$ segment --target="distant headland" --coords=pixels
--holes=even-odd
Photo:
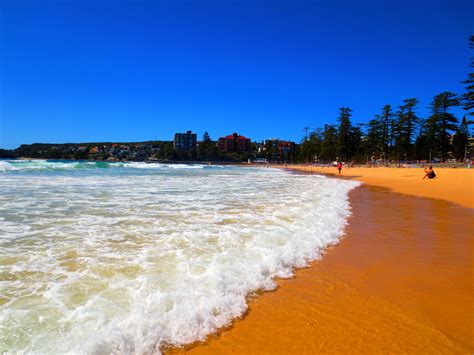
[[[252,142],[250,138],[234,133],[220,138],[216,141],[211,140],[207,132],[203,135],[202,140],[197,141],[197,134],[189,131],[183,133],[176,133],[173,141],[114,142],[63,143],[59,144],[42,143],[24,144],[13,150],[0,149],[0,158],[24,158],[70,160],[121,161],[174,161],[178,162],[205,161],[236,163],[258,158],[274,162],[292,163],[296,161],[299,145],[293,142],[277,139],[269,139],[262,142]]]

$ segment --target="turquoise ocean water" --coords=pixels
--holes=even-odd
[[[348,192],[359,183],[310,175],[298,175],[274,169],[226,166],[184,165],[133,162],[121,163],[62,161],[23,161],[1,160],[0,169],[0,351],[52,353],[130,353],[159,352],[164,345],[180,346],[206,337],[245,312],[247,296],[259,289],[269,290],[274,287],[273,277],[291,277],[294,268],[306,265],[308,261],[319,258],[325,247],[338,242],[350,212]]]

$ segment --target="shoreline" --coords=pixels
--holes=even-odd
[[[473,262],[474,238],[470,236],[473,226],[473,210],[449,202],[400,194],[388,188],[366,184],[351,191],[350,198],[353,214],[349,219],[345,234],[338,245],[328,248],[321,260],[313,261],[309,267],[295,270],[295,277],[285,280],[277,280],[277,290],[249,297],[249,309],[241,318],[235,319],[229,327],[220,330],[203,342],[198,342],[180,349],[165,349],[166,353],[246,353],[375,352],[430,352],[468,353],[474,351],[474,342],[471,338],[474,321],[474,308]],[[306,169],[290,169],[294,171],[311,172]]]
[[[337,169],[334,167],[322,167],[302,165],[290,165],[284,166],[272,165],[272,167],[293,171],[321,174],[332,177],[357,180],[371,186],[381,187],[386,188],[394,192],[415,196],[448,201],[455,203],[468,208],[474,208],[474,169],[446,168],[435,168],[437,178],[430,180],[426,179],[422,180],[424,173],[422,168],[363,167],[343,168],[340,176],[337,175]]]

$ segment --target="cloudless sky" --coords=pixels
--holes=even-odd
[[[461,81],[466,79],[469,68],[468,36],[474,33],[474,0],[412,1],[206,0],[0,0],[0,148],[14,148],[24,143],[45,142],[57,143],[66,142],[172,140],[175,132],[194,130],[200,138],[206,129],[213,139],[236,131],[257,141],[272,137],[300,141],[303,127],[320,127],[325,123],[335,123],[340,106],[353,108],[353,122],[366,122],[381,110],[384,104],[401,105],[404,98],[415,97],[421,101],[418,112],[421,116],[429,114],[427,108],[433,96],[443,91],[463,92]]]

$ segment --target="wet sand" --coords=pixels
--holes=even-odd
[[[230,328],[210,337],[205,343],[197,343],[185,349],[175,349],[172,353],[184,351],[197,354],[256,353],[435,353],[474,353],[474,210],[443,201],[402,195],[377,187],[361,186],[350,193],[353,211],[345,237],[339,245],[329,248],[322,260],[313,262],[310,267],[298,270],[293,279],[278,281],[279,287],[276,291],[265,293],[249,300],[249,311],[242,319],[236,320]]]

